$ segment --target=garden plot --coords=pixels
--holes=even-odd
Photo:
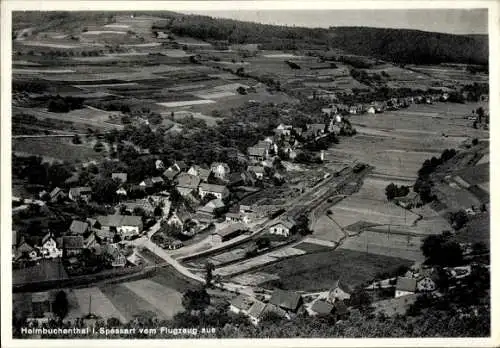
[[[98,287],[88,287],[90,288],[78,289],[74,289],[73,291],[79,305],[80,309],[87,311],[90,309],[90,312],[96,315],[106,319],[111,318],[116,318],[125,323],[126,319],[121,313]]]
[[[247,270],[252,268],[270,263],[276,261],[276,258],[265,255],[262,255],[243,262],[231,265],[216,269],[213,273],[223,276],[227,276]]]
[[[35,41],[23,40],[25,41],[20,41],[19,43],[26,46],[43,47],[51,48],[68,49],[76,49],[81,48],[84,46],[80,44],[59,43],[55,42],[49,42]]]
[[[76,70],[64,69],[39,69],[17,68],[13,68],[12,71],[13,74],[44,74],[42,73],[49,74],[55,74],[74,73],[75,71]]]
[[[210,259],[215,266],[216,264],[216,266],[220,264],[238,260],[244,258],[246,251],[245,249],[241,248],[235,248],[230,251],[214,256],[210,257]]]
[[[156,104],[158,105],[169,108],[183,107],[187,106],[200,105],[216,103],[216,101],[203,99],[204,100],[196,100],[178,101],[159,103]]]
[[[360,220],[378,224],[411,225],[418,217],[417,215],[389,202],[383,203],[376,200],[370,200],[361,198],[354,194],[354,195],[346,198],[339,203],[333,206],[329,209],[332,213],[331,217],[340,225],[344,227],[355,223]]]
[[[292,248],[285,248],[273,251],[267,254],[267,256],[271,257],[280,258],[284,258],[294,256],[302,255],[306,253],[306,252],[300,249],[295,248],[291,247]]]
[[[465,189],[461,189],[460,187],[453,187],[447,184],[438,184],[433,188],[433,192],[435,192],[439,200],[445,203],[450,211],[454,211],[458,210],[471,208],[472,204],[473,205],[478,208],[481,204],[481,201],[473,194],[469,191]]]
[[[279,280],[279,277],[277,275],[261,272],[257,272],[255,273],[251,273],[239,275],[233,278],[231,278],[231,281],[236,283],[238,284],[252,286],[257,286],[260,284],[268,282],[275,280]]]

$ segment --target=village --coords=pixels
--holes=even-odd
[[[270,49],[182,35],[167,26],[165,19],[148,15],[119,15],[98,19],[97,23],[58,32],[17,31],[14,39],[12,158],[12,239],[13,307],[18,326],[27,323],[33,328],[54,325],[120,326],[159,322],[198,326],[200,315],[251,333],[269,328],[274,321],[283,325],[310,322],[342,327],[362,314],[364,320],[394,320],[415,317],[447,301],[456,306],[472,290],[488,295],[490,194],[489,173],[489,92],[486,73],[474,65],[404,64],[328,50]],[[467,303],[472,321],[486,305],[481,296]],[[63,66],[49,61],[49,55]]]

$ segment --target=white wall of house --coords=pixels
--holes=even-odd
[[[51,238],[48,240],[42,245],[41,250],[42,254],[46,257],[50,258],[54,258],[61,257],[62,255],[62,250],[58,249],[57,246],[56,241]]]
[[[408,295],[414,294],[414,292],[401,290],[396,290],[395,293],[395,298],[396,298]]]
[[[277,224],[272,226],[269,228],[269,233],[283,236],[287,237],[290,235],[290,231],[288,228],[281,224]]]
[[[119,234],[120,234],[122,238],[126,237],[130,237],[136,235],[140,233],[140,230],[138,226],[119,226],[121,227],[117,227],[117,230]]]

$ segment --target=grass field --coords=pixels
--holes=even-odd
[[[327,215],[322,215],[316,222],[312,228],[314,237],[320,239],[332,241],[337,242],[342,238],[343,234],[341,230],[338,225],[333,222]]]
[[[37,155],[69,162],[81,161],[98,160],[103,158],[104,154],[102,153],[95,152],[92,148],[81,145],[75,145],[71,143],[71,139],[61,138],[30,138],[28,139],[12,139],[12,151],[18,152],[25,154]]]
[[[299,249],[305,252],[306,253],[313,253],[327,251],[331,250],[331,248],[329,247],[311,243],[309,243],[305,242],[295,246],[295,249]]]
[[[469,243],[484,242],[489,248],[490,242],[490,218],[489,213],[485,213],[472,218],[468,225],[456,233],[455,239],[460,242]]]
[[[304,255],[284,260],[274,264],[263,267],[258,271],[273,274],[277,274],[280,278],[284,289],[312,291],[328,290],[339,279],[351,286],[355,286],[370,281],[379,272],[386,272],[401,265],[410,265],[411,263],[406,260],[399,258],[375,255],[356,251],[346,250],[336,250]]]

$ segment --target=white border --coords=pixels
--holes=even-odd
[[[12,235],[11,230],[11,144],[10,140],[11,94],[11,11],[22,10],[46,10],[139,11],[167,10],[172,11],[217,10],[278,10],[369,9],[420,9],[453,8],[458,9],[489,8],[490,94],[491,134],[498,129],[500,121],[495,118],[498,110],[499,83],[498,50],[500,46],[499,35],[500,31],[498,11],[499,3],[495,1],[325,1],[170,1],[47,1],[3,0],[1,3],[1,103],[2,109],[0,121],[1,127],[1,184],[0,188],[1,202],[1,246],[2,288],[1,299],[3,347],[87,347],[91,346],[102,347],[107,346],[128,347],[145,344],[156,347],[180,347],[195,344],[199,347],[254,347],[258,346],[277,347],[330,347],[334,346],[353,347],[357,346],[374,347],[405,347],[409,346],[430,347],[440,346],[445,347],[491,347],[500,345],[500,321],[498,317],[498,301],[500,297],[492,294],[500,294],[496,272],[492,272],[491,298],[492,302],[492,338],[469,338],[445,339],[441,338],[406,339],[292,339],[242,340],[238,339],[216,340],[199,339],[195,340],[141,340],[137,341],[127,340],[11,340],[11,318],[12,308],[10,248]],[[498,220],[494,212],[498,212],[497,204],[500,192],[495,182],[491,181],[491,241],[492,271],[499,260],[497,253],[500,239],[495,232]],[[499,159],[495,151],[490,154],[491,162],[491,178],[499,177],[498,163]],[[499,149],[500,141],[491,136],[491,149]]]

